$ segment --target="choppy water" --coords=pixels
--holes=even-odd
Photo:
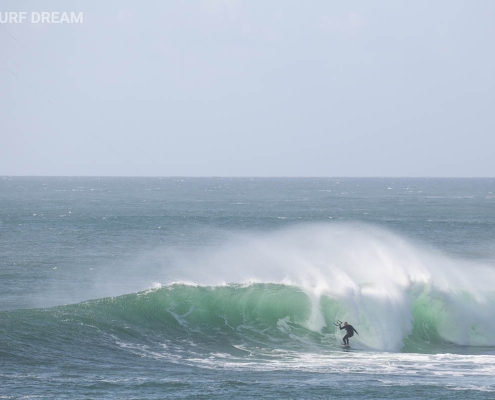
[[[495,390],[495,179],[394,179],[48,178],[4,177],[0,179],[0,391],[2,398],[207,398],[234,397],[299,398],[494,398]],[[351,351],[340,349],[342,334],[333,324],[335,320],[349,321],[360,332],[351,339]]]

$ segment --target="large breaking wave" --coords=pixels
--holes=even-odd
[[[253,353],[256,349],[333,350],[338,349],[342,335],[333,323],[337,320],[350,322],[360,334],[351,338],[351,345],[358,349],[380,351],[433,352],[466,352],[483,353],[484,349],[495,346],[495,274],[492,266],[455,259],[413,243],[390,232],[368,226],[335,224],[298,227],[272,233],[239,237],[215,249],[186,254],[177,252],[173,265],[167,265],[162,276],[149,277],[158,282],[154,289],[54,308],[3,312],[2,316],[9,324],[2,334],[22,349],[31,338],[28,333],[34,329],[44,333],[48,344],[53,337],[53,348],[83,328],[85,338],[93,338],[117,348],[150,349],[156,354],[180,357],[186,353],[209,354],[213,352],[235,354]]]

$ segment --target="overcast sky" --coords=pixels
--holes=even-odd
[[[4,23],[0,27],[0,175],[205,176],[439,176],[452,177],[495,176],[495,2],[490,0],[382,1],[195,0],[137,1],[1,1],[0,13],[26,11],[29,17],[22,23]],[[83,12],[82,24],[36,24],[29,22],[31,12],[71,12]]]

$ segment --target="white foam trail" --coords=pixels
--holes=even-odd
[[[164,284],[175,282],[193,282],[200,285],[221,285],[231,283],[244,284],[258,282],[291,284],[299,287],[307,293],[313,306],[307,325],[309,329],[320,330],[326,324],[320,308],[320,298],[324,295],[336,300],[344,306],[337,318],[350,322],[361,333],[352,340],[372,349],[396,351],[403,347],[403,340],[412,332],[413,320],[411,293],[416,287],[428,288],[429,293],[419,293],[436,301],[441,293],[443,304],[451,310],[436,310],[444,319],[439,326],[439,334],[445,339],[457,344],[495,345],[495,298],[493,289],[495,285],[495,274],[493,268],[453,259],[431,249],[424,249],[390,232],[372,226],[357,224],[308,225],[297,226],[281,231],[264,234],[239,236],[221,247],[186,255],[176,255],[173,269],[168,264]],[[469,329],[475,325],[474,334],[460,328],[461,323]],[[442,307],[440,303],[432,306]]]

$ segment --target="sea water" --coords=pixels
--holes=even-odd
[[[495,399],[495,180],[490,179],[184,178],[85,178],[1,177],[0,182],[0,398],[133,399],[192,398],[402,398]],[[360,333],[350,338],[351,351],[341,350],[342,332],[334,322],[347,320]]]

